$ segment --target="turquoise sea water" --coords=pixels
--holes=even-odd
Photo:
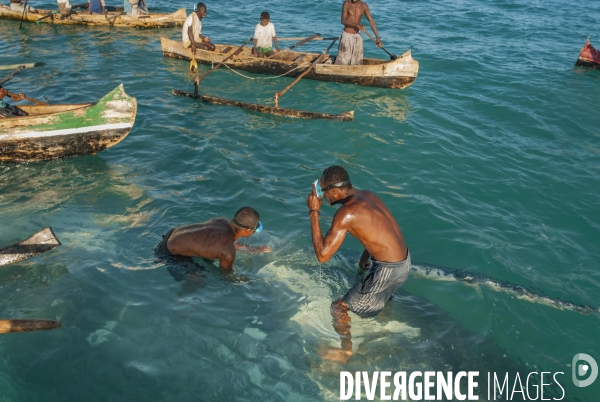
[[[600,212],[600,73],[572,66],[588,34],[600,46],[599,2],[502,0],[437,2],[377,0],[369,2],[386,49],[398,54],[410,47],[421,68],[416,82],[406,90],[389,90],[303,80],[282,98],[281,106],[332,113],[355,109],[357,120],[351,123],[289,119],[199,103],[171,95],[171,88],[192,89],[186,62],[161,57],[159,36],[180,38],[180,29],[149,30],[52,26],[0,21],[0,64],[45,61],[46,67],[21,72],[6,88],[57,103],[92,102],[123,82],[128,93],[138,99],[138,114],[133,130],[122,143],[97,155],[50,162],[0,166],[0,245],[8,245],[50,225],[64,244],[52,252],[0,269],[0,318],[39,317],[62,320],[61,330],[0,336],[0,401],[303,401],[338,400],[340,371],[480,371],[481,395],[487,393],[485,373],[565,372],[559,379],[569,401],[597,401],[600,379],[586,389],[573,386],[570,363],[575,353],[587,353],[600,361],[598,314],[583,315],[546,306],[488,288],[411,276],[380,315],[370,320],[353,319],[356,355],[346,367],[320,360],[316,352],[321,345],[339,346],[339,339],[331,327],[328,306],[355,281],[360,244],[349,237],[332,261],[319,265],[312,250],[305,199],[313,182],[329,164],[345,165],[355,186],[379,193],[400,223],[415,263],[454,268],[527,287],[541,294],[599,308]],[[242,204],[258,208],[266,230],[244,242],[272,245],[272,254],[237,256],[236,272],[250,279],[245,285],[229,282],[212,265],[178,282],[152,252],[162,235],[175,226],[233,214]],[[214,42],[240,44],[251,35],[261,10],[269,10],[279,36],[338,35],[341,1],[248,1],[209,2],[203,30]],[[290,79],[249,80],[222,68],[201,83],[203,93],[266,104]],[[161,1],[149,4],[169,10],[193,5]],[[365,40],[366,56],[386,58],[384,53]],[[327,229],[335,209],[324,206],[321,225]],[[327,45],[320,41],[305,48],[320,51]],[[557,386],[546,388],[551,396],[561,397]]]

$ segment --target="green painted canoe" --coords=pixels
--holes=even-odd
[[[39,161],[97,153],[122,141],[129,133],[134,123],[137,110],[136,99],[126,94],[122,84],[94,104],[72,104],[37,106],[18,106],[30,115],[26,116],[0,119],[0,162],[7,163]]]

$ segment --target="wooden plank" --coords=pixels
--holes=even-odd
[[[294,61],[294,62],[298,63],[305,57],[306,57],[307,54],[301,54],[301,55],[297,57]]]
[[[221,53],[228,53],[232,48],[233,47],[230,46],[226,47],[223,51],[222,49]]]
[[[32,68],[41,66],[45,66],[45,62],[36,62],[32,63],[15,64],[9,65],[0,65],[0,70],[11,70],[15,69],[19,67],[28,68]]]
[[[56,328],[60,328],[62,325],[60,321],[51,320],[45,319],[0,319],[0,333],[23,332],[35,331],[44,330],[48,330]]]
[[[342,121],[354,121],[354,111],[345,112],[340,114],[329,114],[274,107],[263,105],[237,101],[214,97],[205,95],[197,94],[174,89],[172,94],[179,96],[183,96],[209,103],[224,105],[235,106],[253,111],[281,116],[297,118],[320,119],[326,119]]]
[[[51,228],[49,227],[36,233],[29,238],[13,245],[0,249],[0,266],[6,265],[26,259],[40,254],[53,249],[61,245],[61,243],[55,235]]]

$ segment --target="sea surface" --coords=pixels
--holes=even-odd
[[[280,106],[329,113],[356,110],[355,122],[289,119],[172,96],[171,89],[193,89],[187,62],[162,57],[159,37],[181,38],[180,29],[140,30],[124,28],[49,25],[0,21],[0,64],[45,61],[47,66],[23,71],[5,86],[11,91],[56,103],[93,102],[120,84],[139,102],[133,131],[121,143],[97,155],[39,163],[0,165],[0,246],[9,245],[51,225],[63,246],[28,260],[0,268],[0,318],[48,318],[62,321],[60,330],[0,335],[0,401],[338,401],[340,371],[479,371],[481,400],[487,393],[487,372],[510,373],[510,388],[517,373],[555,372],[568,401],[598,401],[600,379],[586,389],[573,386],[571,360],[576,353],[587,353],[600,362],[599,312],[586,315],[518,297],[515,292],[412,274],[381,313],[373,319],[352,318],[355,354],[347,366],[321,360],[319,348],[340,345],[329,316],[329,305],[355,282],[361,245],[349,236],[332,260],[320,265],[313,253],[305,197],[324,168],[337,163],[347,169],[355,187],[379,193],[400,224],[416,266],[436,266],[482,276],[576,304],[600,308],[600,72],[573,66],[587,35],[600,48],[600,3],[568,0],[370,0],[369,4],[385,47],[396,55],[410,48],[421,69],[415,83],[403,91],[303,80],[282,97]],[[241,242],[251,245],[269,244],[273,252],[259,255],[238,254],[234,268],[244,283],[222,277],[216,265],[199,260],[197,266],[168,266],[152,254],[162,235],[173,227],[232,214],[246,204],[259,210],[265,231]],[[217,43],[241,44],[251,35],[263,9],[270,12],[279,37],[340,34],[341,1],[209,1],[202,32]],[[270,105],[274,91],[284,88],[292,79],[233,73],[224,67],[201,82],[201,93]],[[150,7],[171,11],[194,4],[149,0]],[[389,57],[365,37],[365,56]],[[326,231],[336,208],[324,205],[320,223]],[[543,398],[560,398],[561,391],[551,377]],[[318,52],[328,43],[316,42],[303,47]],[[35,8],[56,8],[56,4],[30,1]]]

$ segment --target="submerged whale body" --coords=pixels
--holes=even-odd
[[[532,302],[546,305],[560,309],[568,310],[583,314],[590,314],[594,312],[600,312],[600,308],[596,308],[563,300],[559,298],[554,298],[536,293],[522,286],[502,281],[497,280],[478,274],[472,274],[464,270],[433,266],[425,264],[418,264],[414,263],[411,268],[411,272],[419,276],[439,280],[445,280],[460,281],[470,285],[486,285],[496,291],[500,291],[514,295],[518,298]]]

